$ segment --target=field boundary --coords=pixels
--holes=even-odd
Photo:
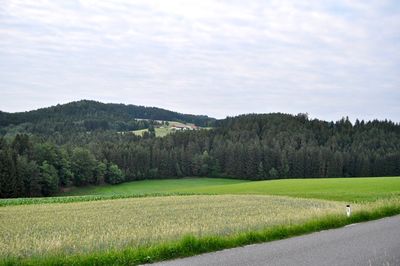
[[[196,193],[174,192],[167,192],[163,193],[155,193],[133,194],[127,194],[105,195],[94,195],[72,196],[49,197],[27,198],[18,198],[0,199],[0,207],[15,206],[24,205],[47,204],[68,203],[81,202],[85,202],[106,200],[110,200],[125,199],[134,198],[155,197],[178,196],[183,196],[206,195],[222,195],[216,193]],[[223,194],[224,195],[228,194]]]
[[[259,231],[254,231],[235,234],[228,236],[218,236],[196,237],[191,235],[185,236],[180,241],[169,242],[141,248],[127,248],[120,250],[68,256],[64,255],[54,255],[49,257],[20,259],[16,258],[4,258],[0,261],[0,265],[135,265],[185,257],[231,248],[283,239],[329,229],[339,228],[350,224],[363,222],[400,214],[400,205],[394,204],[392,205],[382,206],[369,211],[364,210],[356,212],[350,217],[339,215],[329,215],[322,218],[312,220],[302,224],[296,225],[282,225]]]

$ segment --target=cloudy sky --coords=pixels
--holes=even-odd
[[[86,0],[76,1],[38,0],[32,1],[2,0],[0,7],[0,110],[12,112],[28,110],[83,99],[161,107],[185,113],[205,114],[219,118],[242,113],[264,112],[307,113],[312,117],[328,120],[337,120],[347,115],[352,119],[390,119],[400,123],[400,1],[336,0],[321,1],[211,0],[146,0],[140,1],[122,0],[108,1]]]

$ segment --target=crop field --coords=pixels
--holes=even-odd
[[[6,207],[0,208],[1,225],[0,236],[0,256],[33,256],[49,254],[87,252],[122,248],[128,246],[138,246],[170,240],[175,240],[187,234],[198,236],[209,235],[225,235],[240,231],[257,230],[270,226],[292,223],[301,223],[308,219],[341,212],[343,211],[343,205],[335,202],[318,200],[294,199],[286,197],[247,195],[234,196],[226,195],[214,196],[175,196],[167,197],[124,199],[108,201],[84,202],[65,204],[50,204]]]
[[[97,264],[106,265],[113,262],[115,258],[127,258],[122,264],[134,264],[192,254],[256,242],[282,238],[295,235],[400,213],[400,177],[382,177],[378,178],[347,178],[257,181],[205,178],[186,178],[182,179],[138,181],[112,186],[77,188],[65,193],[61,197],[30,199],[10,199],[0,200],[0,262],[9,265],[20,264],[24,261],[30,264],[66,265],[73,264]],[[351,201],[354,214],[350,219],[345,216],[345,205]],[[193,236],[201,242],[197,246],[185,240],[185,236]],[[84,256],[89,256],[90,260],[85,262]],[[156,192],[158,196],[150,196]],[[172,195],[181,193],[187,195]],[[50,262],[45,263],[46,257]]]

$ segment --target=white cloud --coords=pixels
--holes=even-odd
[[[24,1],[6,0],[0,9],[0,109],[11,111],[22,110],[83,98],[165,107],[174,110],[221,117],[246,112],[308,112],[313,116],[328,119],[337,119],[345,115],[370,119],[387,117],[400,122],[400,108],[393,105],[393,99],[399,99],[400,33],[400,8],[396,1],[292,1],[286,0],[266,1],[191,1],[185,0],[121,1]],[[49,97],[49,91],[55,92]]]

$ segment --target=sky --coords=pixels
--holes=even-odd
[[[82,99],[160,107],[184,113],[203,114],[218,118],[246,113],[308,113],[311,118],[335,121],[345,116],[355,119],[388,119],[400,123],[400,2],[380,0],[328,0],[324,1],[254,0],[243,1],[235,0],[145,0],[141,1],[125,0],[106,1],[88,0],[37,0],[33,1],[1,0],[0,9],[0,110],[10,112],[24,111]]]

